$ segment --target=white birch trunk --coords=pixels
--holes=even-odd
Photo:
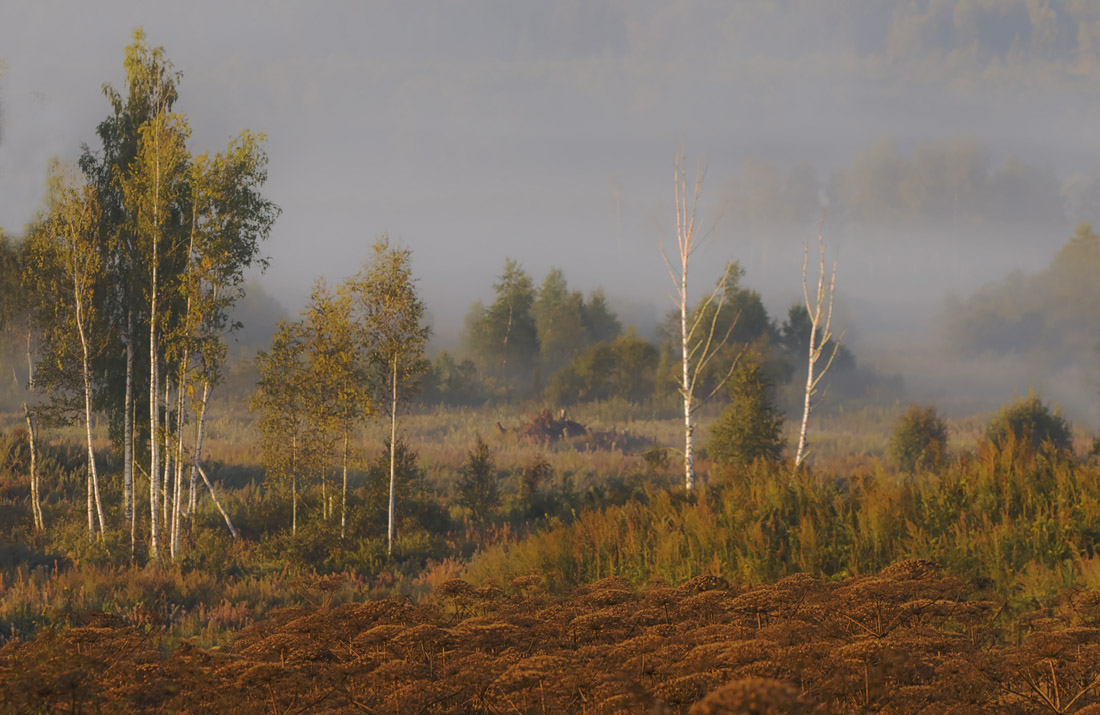
[[[158,400],[159,386],[158,382],[157,337],[156,327],[157,313],[156,307],[157,299],[157,289],[156,244],[154,240],[152,274],[152,292],[150,322],[150,385],[149,389],[150,417],[150,541],[150,556],[154,559],[158,558],[158,504],[159,490],[158,477],[160,469],[159,459]]]
[[[387,535],[388,555],[392,554],[395,527],[395,455],[397,384],[398,361],[396,357],[394,357],[392,389],[391,418],[390,465],[389,499],[388,504],[388,530]]]
[[[795,466],[800,466],[805,458],[806,442],[808,419],[810,414],[814,380],[813,382],[815,357],[816,319],[811,321],[811,333],[808,358],[808,371],[804,396],[804,406],[800,429],[798,446],[796,451]]]
[[[298,506],[297,483],[296,476],[297,456],[296,444],[297,438],[296,432],[292,437],[291,469],[292,489],[292,535],[296,535]]]
[[[801,466],[807,455],[807,428],[811,407],[812,396],[816,391],[816,386],[829,369],[840,347],[840,338],[836,341],[832,352],[822,369],[815,377],[815,366],[828,343],[832,339],[831,324],[837,267],[835,260],[827,290],[825,284],[825,251],[823,237],[823,214],[819,226],[819,276],[815,303],[811,304],[808,293],[807,278],[808,256],[808,247],[804,246],[803,284],[806,308],[810,318],[811,328],[807,359],[808,371],[805,387],[803,416],[800,428],[800,437],[795,459],[795,468]]]
[[[133,361],[134,359],[132,310],[128,310],[127,317],[126,340],[126,370],[123,439],[123,485],[124,511],[127,521],[131,527],[131,549],[133,552],[133,543],[135,512],[132,458],[133,454],[132,425],[133,417],[132,388]]]
[[[204,433],[205,418],[210,386],[209,381],[204,380],[202,397],[200,405],[194,454],[194,460],[201,462]],[[197,503],[197,489],[198,471],[196,466],[192,464],[190,476],[190,484],[188,514],[193,518]]]
[[[27,403],[25,400],[23,404],[24,415],[27,427],[30,456],[29,462],[32,496],[32,514],[36,529],[44,529],[44,517],[41,507],[39,483],[36,458],[36,442],[35,425]],[[28,328],[26,340],[26,355],[28,370],[28,376],[27,391],[34,391],[34,367],[31,348],[31,333]],[[14,382],[18,383],[13,364],[12,370]]]
[[[346,501],[348,477],[348,436],[349,426],[345,424],[345,428],[343,437],[342,480],[341,507],[341,539],[345,538],[346,534]]]
[[[171,536],[171,551],[173,560],[179,553],[180,527],[182,513],[182,477],[183,467],[182,463],[183,445],[183,374],[185,368],[181,366],[180,373],[180,381],[177,386],[177,424],[173,496]],[[183,365],[185,365],[187,357],[185,352]]]
[[[194,461],[193,463],[209,490],[213,501],[226,522],[227,526],[234,538],[237,538],[239,535],[232,523],[231,519],[218,498],[215,490],[212,484],[202,468],[198,461]]]
[[[74,283],[74,291],[77,328],[82,350],[82,377],[84,389],[85,423],[87,446],[88,470],[88,509],[89,533],[94,536],[96,532],[95,518],[98,517],[98,527],[100,532],[104,531],[105,527],[100,497],[97,470],[92,438],[91,409],[91,386],[90,373],[88,365],[88,348],[83,323],[83,316],[82,307],[83,297],[78,284]]]
[[[23,408],[28,437],[29,455],[29,469],[30,475],[32,513],[35,529],[40,530],[44,528],[44,520],[41,508],[37,469],[35,434],[35,425],[29,410],[28,404],[24,401]]]
[[[682,266],[682,274],[680,288],[680,300],[682,351],[682,392],[684,411],[685,439],[685,474],[684,481],[685,489],[689,491],[693,490],[694,486],[693,431],[694,427],[692,417],[693,408],[692,404],[692,385],[690,377],[690,366],[689,335],[687,325],[687,293],[688,263],[685,255]]]
[[[162,498],[162,512],[163,528],[168,530],[167,536],[170,544],[171,536],[170,507],[172,503],[171,499],[172,495],[171,490],[172,484],[170,479],[172,460],[170,422],[169,416],[170,381],[166,378],[164,389],[164,421],[162,429],[163,437],[163,474],[161,478]]]

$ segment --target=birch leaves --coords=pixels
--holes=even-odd
[[[271,471],[290,478],[292,497],[292,530],[296,530],[301,471],[315,475],[322,495],[322,519],[333,517],[326,474],[336,452],[343,478],[340,491],[340,533],[347,534],[347,474],[352,428],[364,418],[382,411],[390,416],[390,473],[387,542],[391,552],[395,533],[395,446],[400,397],[407,385],[428,368],[423,353],[430,329],[423,325],[424,305],[416,292],[411,270],[411,250],[392,245],[385,235],[374,244],[372,256],[364,268],[333,291],[321,280],[317,285],[301,321],[280,325],[270,351],[261,353],[257,362],[262,377],[251,405],[261,411],[261,428],[265,436],[265,459]]]

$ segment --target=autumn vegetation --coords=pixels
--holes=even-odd
[[[0,390],[0,705],[3,712],[791,712],[1100,712],[1100,444],[1034,392],[976,416],[943,415],[932,405],[907,405],[900,378],[865,367],[831,327],[832,285],[821,240],[819,281],[780,320],[770,315],[736,262],[693,304],[686,288],[651,335],[624,324],[603,291],[573,291],[559,268],[537,281],[510,257],[486,300],[470,307],[460,345],[436,350],[412,268],[412,251],[381,235],[347,276],[317,280],[306,306],[255,342],[230,348],[245,302],[245,271],[263,266],[262,246],[280,211],[264,197],[263,138],[246,131],[216,155],[190,148],[186,117],[171,112],[182,77],[139,31],[126,54],[127,86],[106,92],[111,112],[78,162],[53,166],[44,212],[17,238],[0,236],[2,354],[14,377]],[[1084,225],[1032,284],[1029,311],[1071,315],[1062,298],[1094,295],[1100,238]],[[1003,310],[1007,282],[955,303],[946,328],[961,356],[1001,346],[1021,316]],[[695,209],[679,163],[676,191],[683,264],[669,269],[686,287]],[[1060,361],[1081,345],[1067,338],[1048,357]]]

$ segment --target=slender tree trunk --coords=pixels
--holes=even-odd
[[[123,492],[125,517],[131,528],[131,551],[133,552],[133,542],[135,513],[132,463],[133,455],[132,425],[133,419],[132,387],[133,363],[134,357],[133,342],[134,336],[133,331],[132,308],[127,313],[126,342],[126,367],[123,442]]]
[[[346,422],[343,437],[342,478],[341,509],[341,539],[345,538],[346,532],[346,501],[348,477],[348,437],[349,428]]]
[[[237,538],[239,535],[232,523],[231,519],[218,498],[215,490],[212,484],[197,460],[193,462],[196,467],[205,484],[207,485],[213,500],[216,506],[223,517],[233,537]]]
[[[296,536],[298,504],[296,469],[297,457],[296,442],[297,436],[296,432],[292,437],[291,470],[292,488],[292,535]]]
[[[198,420],[194,456],[194,460],[201,462],[207,401],[209,396],[210,385],[209,381],[204,380]],[[188,513],[192,519],[196,508],[198,471],[196,466],[192,463],[189,497]]]
[[[803,411],[795,460],[795,467],[800,466],[805,457],[806,440],[808,420],[811,408],[811,399],[814,383],[813,379],[814,375],[816,328],[816,319],[811,324],[811,330],[808,359],[808,371],[804,394],[804,400]]]
[[[184,373],[187,357],[185,352],[183,362],[180,369],[180,379],[177,385],[177,423],[174,480],[174,493],[172,511],[171,553],[173,558],[177,557],[179,553],[180,527],[182,513],[183,433],[183,385]]]
[[[40,530],[44,528],[44,520],[40,502],[40,496],[38,480],[35,435],[35,425],[27,403],[23,402],[23,408],[28,437],[29,455],[29,465],[31,492],[32,513],[35,529]]]
[[[685,434],[685,476],[684,480],[685,488],[689,491],[693,490],[695,478],[694,471],[693,430],[692,387],[689,373],[690,369],[689,335],[687,325],[687,293],[688,263],[685,258],[683,265],[680,288],[681,342],[682,354],[682,388]]]
[[[133,477],[133,468],[136,463],[133,452],[132,449],[127,465],[130,469],[132,477],[131,481],[132,491],[131,513],[132,517],[130,524],[131,548],[131,562],[134,559],[136,546],[136,532],[137,528],[136,521],[137,507],[136,503],[137,493],[136,482]],[[135,440],[136,425],[132,420],[129,435],[131,446]],[[131,416],[133,413],[133,404],[130,404]]]
[[[87,445],[88,471],[88,509],[89,533],[94,536],[96,532],[95,517],[98,517],[98,527],[101,533],[105,528],[100,497],[97,471],[92,436],[91,397],[91,382],[88,364],[88,348],[83,323],[82,304],[83,300],[79,287],[74,286],[76,309],[76,323],[82,350],[82,375],[84,390],[85,422]]]
[[[397,385],[398,363],[396,355],[393,361],[391,414],[390,463],[389,499],[388,508],[388,530],[387,535],[388,555],[392,554],[392,549],[394,537],[395,505],[395,456]]]
[[[816,386],[830,368],[840,346],[840,338],[835,343],[831,353],[822,368],[815,377],[815,366],[832,337],[831,324],[837,267],[835,260],[830,280],[826,288],[825,250],[823,238],[823,213],[819,227],[819,276],[815,301],[811,302],[808,292],[807,278],[808,256],[808,246],[804,246],[803,285],[804,289],[804,298],[811,325],[807,359],[808,368],[799,441],[795,459],[795,467],[798,468],[806,458],[807,428],[811,407],[811,400],[816,391]]]
[[[170,423],[170,380],[166,377],[164,388],[164,414],[162,431],[163,435],[163,474],[161,478],[162,500],[162,512],[163,528],[169,530],[167,534],[170,547],[171,535],[170,511],[172,503],[172,495],[171,490],[172,484],[170,479],[172,459]]]
[[[28,436],[28,443],[30,455],[29,462],[32,497],[32,514],[36,529],[44,529],[44,517],[41,507],[39,481],[37,469],[36,440],[36,428],[27,402],[24,400],[23,407]],[[32,338],[30,329],[28,329],[26,339],[26,354],[28,369],[28,379],[27,388],[28,392],[34,390],[34,367],[31,348]],[[18,384],[13,364],[12,372],[14,381]]]
[[[159,439],[158,396],[159,392],[158,375],[156,319],[157,287],[156,244],[154,240],[152,275],[152,293],[150,323],[150,385],[149,389],[150,415],[150,519],[150,556],[154,559],[158,558],[158,497],[160,489],[158,482],[159,468]]]

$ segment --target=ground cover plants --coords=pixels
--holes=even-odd
[[[538,572],[516,579],[505,587],[477,587],[464,580],[446,580],[420,605],[400,597],[330,606],[282,608],[260,622],[244,626],[229,645],[212,650],[187,645],[165,652],[162,632],[125,625],[116,617],[92,614],[66,630],[50,629],[32,642],[12,644],[0,652],[0,706],[8,710],[142,710],[250,712],[656,712],[660,713],[1095,712],[1100,706],[1094,687],[1100,676],[1100,602],[1095,591],[1071,591],[1039,610],[1010,619],[998,601],[925,561],[902,561],[874,575],[829,582],[803,573],[751,588],[703,574],[674,587],[657,582],[640,589],[621,577],[609,576],[558,597],[545,592]]]

